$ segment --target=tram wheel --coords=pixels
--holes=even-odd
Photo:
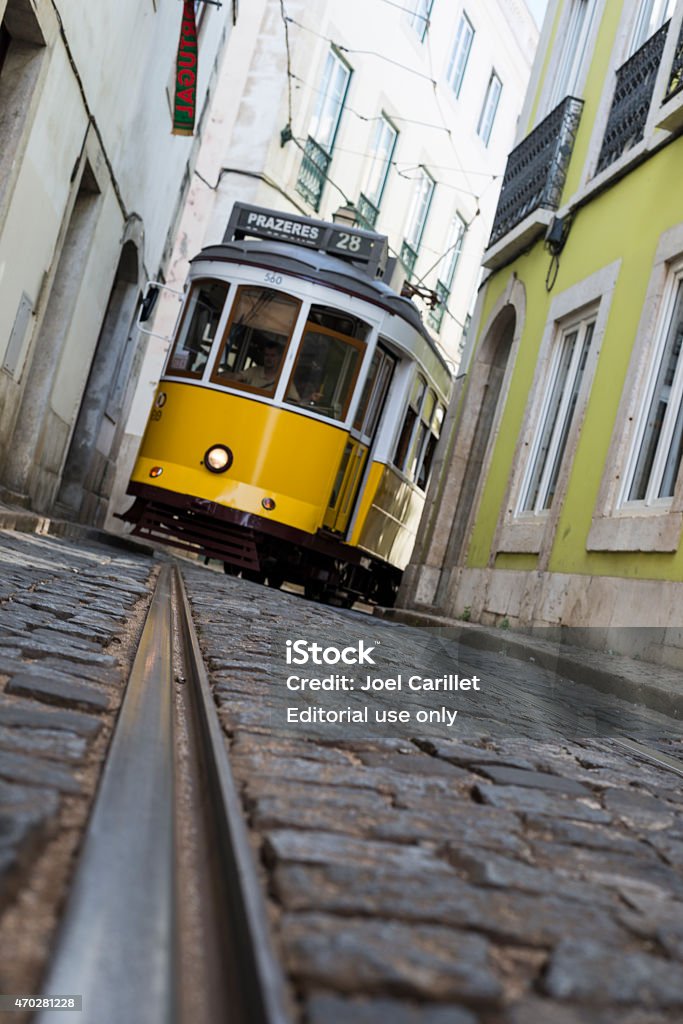
[[[317,602],[324,601],[326,591],[325,584],[318,580],[309,580],[304,585],[304,596],[309,600],[315,601]]]
[[[241,573],[242,579],[255,583],[264,584],[266,580],[266,575],[263,571],[257,570],[243,569]]]

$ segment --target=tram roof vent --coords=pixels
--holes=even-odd
[[[383,278],[388,256],[388,240],[386,236],[367,230],[296,215],[243,203],[235,203],[223,239],[225,243],[250,237],[277,241],[324,252],[335,257],[349,262],[371,278]]]

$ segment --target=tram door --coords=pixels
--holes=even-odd
[[[374,355],[355,418],[338,470],[324,522],[324,526],[337,533],[345,534],[352,515],[390,384],[397,360],[379,344]]]

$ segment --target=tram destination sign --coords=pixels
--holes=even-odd
[[[375,276],[382,273],[386,264],[388,249],[387,237],[369,231],[240,203],[235,203],[225,235],[224,242],[253,237],[281,241],[324,252],[363,266],[370,275]]]

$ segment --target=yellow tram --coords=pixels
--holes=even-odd
[[[380,280],[387,262],[387,239],[377,233],[236,203],[223,241],[203,250],[192,260],[186,296],[128,490],[137,499],[123,516],[140,536],[173,544],[223,561],[226,571],[279,586],[284,580],[304,585],[307,595],[345,605],[360,597],[390,605],[412,550],[451,382],[448,366],[425,329],[415,306]]]

